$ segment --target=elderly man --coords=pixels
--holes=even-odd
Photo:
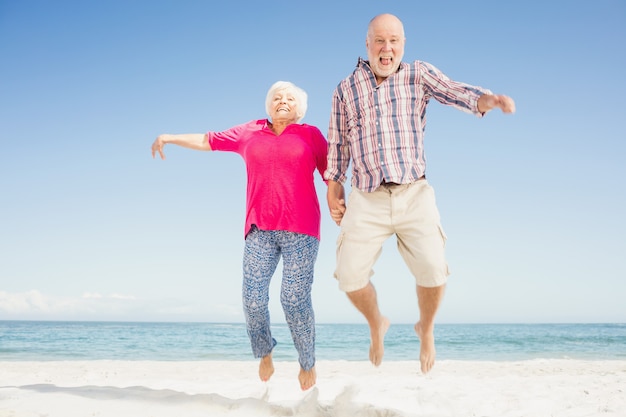
[[[433,188],[427,183],[424,149],[425,110],[430,98],[480,117],[494,108],[499,108],[505,113],[514,113],[515,102],[507,96],[493,94],[488,90],[451,80],[435,67],[423,61],[403,62],[405,39],[403,24],[397,17],[385,13],[371,20],[366,37],[367,61],[360,59],[356,68],[334,91],[328,136],[328,166],[324,176],[329,184],[327,198],[332,219],[342,228],[337,243],[337,263],[335,273],[340,287],[369,323],[371,341],[369,359],[376,367],[381,363],[384,352],[384,338],[390,322],[379,310],[376,291],[370,280],[373,265],[379,256],[385,239],[396,234],[399,251],[416,280],[416,288],[420,317],[414,328],[421,342],[420,351],[421,370],[425,373],[430,371],[435,361],[434,320],[443,296],[448,274],[444,250],[446,237],[441,225]],[[352,189],[346,206],[344,187],[349,164],[352,163]]]

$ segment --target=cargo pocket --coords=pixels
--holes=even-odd
[[[442,240],[443,244],[443,248],[445,248],[446,243],[447,239],[447,236],[440,223],[438,227]],[[449,266],[446,260],[445,261],[445,256],[444,254],[445,274],[446,277],[450,275],[450,271]]]
[[[335,279],[338,279],[337,268],[338,264],[339,266],[339,261],[343,243],[345,235],[345,232],[341,231],[338,236],[336,242],[336,267],[334,272],[333,275]]]
[[[441,224],[438,224],[439,233],[440,233],[442,239],[443,245],[443,247],[445,247],[447,239],[447,235],[445,233]]]

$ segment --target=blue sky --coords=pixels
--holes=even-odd
[[[438,322],[626,322],[626,220],[626,135],[624,131],[626,84],[626,4],[622,1],[430,2],[318,1],[314,2],[190,1],[0,1],[0,319],[95,320],[243,321],[240,292],[245,196],[245,167],[237,155],[166,147],[166,161],[152,160],[149,147],[158,134],[218,131],[263,116],[266,90],[277,80],[290,80],[309,92],[309,109],[304,121],[327,132],[332,90],[353,69],[359,55],[365,57],[365,36],[368,20],[380,12],[394,13],[404,21],[407,39],[405,61],[420,59],[432,63],[453,78],[512,96],[518,105],[515,116],[494,111],[482,120],[434,102],[429,106],[426,139],[429,181],[435,188],[444,227],[448,235],[447,255],[452,273]],[[313,295],[318,322],[363,322],[333,279],[335,241],[338,231],[327,212],[324,183],[318,177],[318,190],[323,210],[322,236]],[[418,320],[413,280],[390,239],[376,265],[374,279],[382,310],[394,323],[411,323]],[[283,322],[278,297],[280,274],[272,282],[271,311],[273,322]]]

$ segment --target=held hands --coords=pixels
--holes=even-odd
[[[152,156],[154,159],[155,157],[157,150],[159,154],[161,159],[164,160],[165,158],[164,151],[163,153],[163,148],[165,144],[164,135],[161,135],[157,137],[157,139],[153,142],[151,150]]]
[[[346,209],[345,202],[345,200],[341,199],[337,200],[335,204],[331,206],[330,201],[329,204],[330,214],[332,219],[334,220],[337,225],[340,225],[342,219]]]
[[[513,99],[507,96],[503,95],[499,95],[483,94],[478,100],[478,109],[481,113],[485,113],[491,110],[496,107],[501,109],[503,113],[515,113],[515,104]]]
[[[330,213],[331,217],[336,224],[339,226],[346,210],[345,199],[345,193],[344,188],[342,184],[336,181],[332,180],[328,180],[327,200]]]

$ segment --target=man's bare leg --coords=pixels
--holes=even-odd
[[[300,370],[299,377],[298,377],[302,390],[305,391],[314,386],[316,382],[316,374],[315,367],[314,367],[307,371],[302,368]]]
[[[265,382],[268,381],[274,372],[273,360],[272,359],[272,355],[271,353],[261,359],[259,367],[259,376],[261,380]]]
[[[415,324],[414,329],[420,340],[420,354],[421,372],[428,373],[434,365],[436,355],[434,335],[434,322],[435,316],[444,294],[445,289],[445,285],[433,288],[417,286],[417,294],[420,313],[420,320]]]
[[[389,326],[389,320],[380,313],[377,302],[377,295],[374,287],[370,282],[364,289],[346,293],[348,297],[356,308],[363,314],[367,321],[370,329],[371,345],[370,344],[369,358],[373,365],[379,366],[382,361],[384,353],[384,338]]]

